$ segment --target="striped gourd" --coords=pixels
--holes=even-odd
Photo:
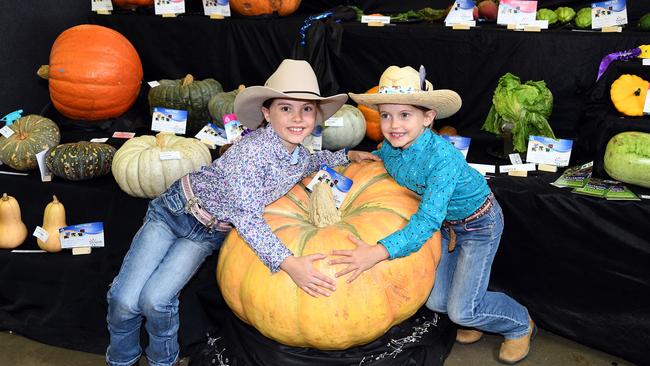
[[[60,140],[60,134],[58,126],[51,119],[36,115],[28,115],[18,119],[10,127],[14,133],[8,138],[0,135],[0,161],[14,169],[23,171],[38,168],[36,154],[46,149],[58,145]]]
[[[110,145],[102,143],[95,143],[84,141],[73,143],[62,144],[50,150],[46,155],[45,161],[47,166],[55,176],[65,179],[74,181],[85,180],[106,175],[111,171],[112,160],[115,153],[116,149]]]

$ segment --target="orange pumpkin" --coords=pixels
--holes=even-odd
[[[232,10],[241,15],[248,16],[269,15],[277,12],[280,16],[286,16],[295,12],[298,8],[302,0],[231,0],[229,3]]]
[[[359,105],[358,108],[362,113],[366,121],[366,137],[374,141],[378,142],[384,139],[380,126],[380,117],[378,111],[362,105]],[[379,87],[376,86],[366,91],[366,93],[373,94],[378,92]]]
[[[440,233],[436,233],[417,252],[405,257],[381,262],[361,275],[351,283],[346,283],[347,275],[336,279],[336,290],[328,297],[312,297],[298,288],[284,271],[273,274],[262,263],[234,229],[222,246],[217,269],[217,279],[226,302],[239,318],[258,329],[264,335],[281,343],[298,347],[310,347],[329,350],[346,348],[370,342],[384,334],[389,328],[413,315],[425,303],[433,284],[436,267],[441,255]],[[273,231],[297,257],[317,253],[329,254],[333,249],[352,249],[356,246],[347,238],[350,233],[369,243],[375,243],[405,225],[412,214],[416,212],[420,199],[415,193],[398,185],[386,172],[381,162],[363,163],[354,163],[341,171],[355,182],[338,210],[334,207],[329,186],[317,187],[310,196],[305,187],[310,178],[297,185],[286,195],[267,207],[264,216]],[[333,278],[345,265],[328,265],[326,260],[314,262],[314,268]],[[324,191],[329,198],[321,196]]]
[[[154,5],[154,0],[112,0],[113,5],[117,8],[136,9],[134,8],[143,7],[150,7]]]
[[[59,35],[53,44],[50,54],[50,64],[42,66],[38,72],[39,76],[49,79],[50,96],[54,106],[61,114],[72,119],[87,120],[98,120],[120,116],[134,103],[139,93],[143,72],[140,59],[136,51],[129,41],[117,31],[97,25],[80,25],[68,29]]]

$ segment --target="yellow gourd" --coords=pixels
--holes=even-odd
[[[650,83],[636,75],[624,74],[612,83],[610,94],[612,101],[617,110],[624,115],[629,116],[643,116],[643,108]]]
[[[19,205],[15,198],[4,193],[0,199],[0,248],[7,249],[12,249],[23,243],[26,238],[28,233],[25,225],[21,219],[21,214]]]
[[[49,235],[46,243],[39,239],[37,241],[38,246],[42,249],[49,252],[57,252],[61,251],[61,244],[59,236],[59,228],[67,226],[66,222],[65,209],[62,203],[61,203],[54,194],[52,201],[45,208],[42,228],[47,231]]]

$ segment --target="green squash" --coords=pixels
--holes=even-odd
[[[38,163],[36,158],[36,154],[44,150],[58,145],[60,141],[60,132],[58,127],[51,119],[36,115],[27,115],[16,120],[10,127],[15,133],[8,138],[0,135],[0,161],[14,169],[22,171],[31,170],[38,167]]]
[[[52,149],[46,154],[45,161],[47,166],[55,176],[65,179],[74,181],[85,180],[106,175],[111,171],[112,162],[116,149],[110,145],[102,143],[95,143],[84,141],[79,142],[63,144]]]
[[[219,93],[223,92],[221,84],[217,81],[213,79],[207,79],[200,81],[195,81],[192,76],[188,74],[183,80],[159,80],[160,85],[150,89],[148,96],[149,105],[151,115],[153,112],[153,108],[158,107],[189,111],[186,131],[186,135],[193,135],[199,131],[202,127],[210,121],[208,109],[208,103],[212,97]]]
[[[344,148],[352,148],[358,145],[364,138],[366,130],[366,122],[364,116],[358,108],[345,104],[329,119],[323,124],[322,141],[322,145],[323,149],[335,151]],[[327,122],[338,117],[342,122],[344,126],[326,126]]]
[[[222,92],[217,94],[211,98],[208,104],[208,108],[210,116],[214,124],[221,128],[225,127],[222,120],[222,116],[234,113],[234,101],[238,93],[245,89],[245,85],[240,85],[239,88],[229,92]]]
[[[606,172],[613,178],[622,182],[638,185],[644,187],[650,188],[650,133],[636,132],[624,132],[618,134],[611,138],[607,145],[604,158],[604,167]]]

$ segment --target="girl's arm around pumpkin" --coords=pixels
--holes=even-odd
[[[350,161],[359,162],[366,160],[380,160],[379,158],[368,152],[352,150],[343,149],[333,152],[327,150],[317,151],[310,155],[310,160],[307,171],[304,173],[307,175],[319,170],[322,164],[325,164],[331,167],[342,165],[348,165]]]

